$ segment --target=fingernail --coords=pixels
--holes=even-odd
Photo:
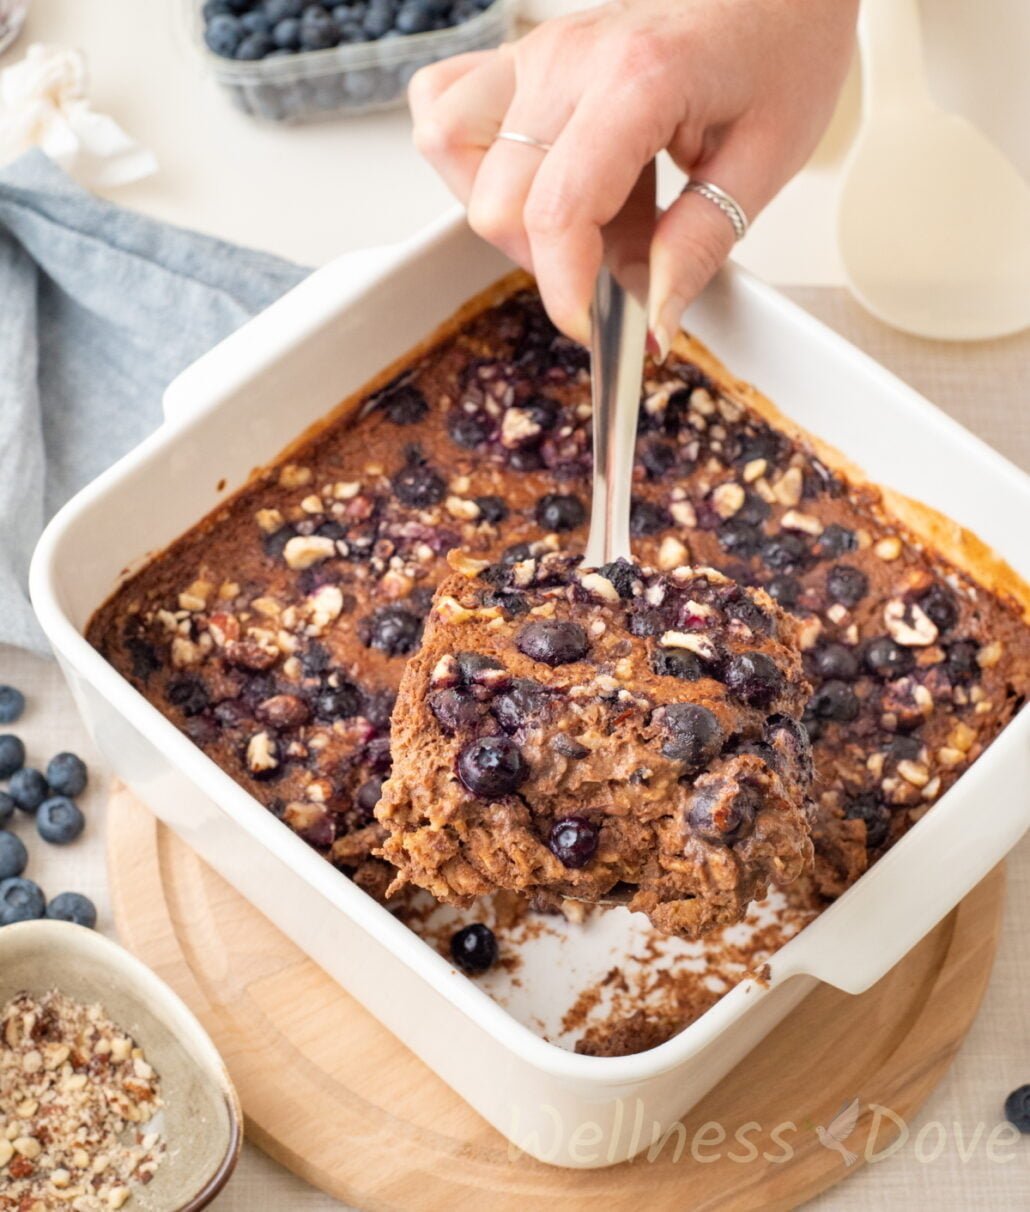
[[[683,301],[677,295],[672,295],[667,298],[658,311],[657,319],[652,323],[652,329],[659,352],[658,361],[663,364],[667,358],[676,334],[679,330],[681,317],[684,309]]]

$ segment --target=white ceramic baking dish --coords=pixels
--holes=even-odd
[[[767,985],[745,979],[683,1033],[650,1052],[616,1059],[580,1056],[543,1040],[329,865],[240,788],[108,665],[82,638],[89,616],[125,574],[188,528],[338,402],[427,335],[460,304],[511,267],[456,220],[447,220],[393,251],[365,275],[349,262],[325,267],[186,371],[168,388],[163,428],[76,497],[50,524],[36,552],[31,575],[32,599],[96,742],[118,772],[153,810],[509,1139],[540,1159],[565,1166],[597,1166],[625,1160],[678,1119],[821,980],[855,994],[878,980],[1010,850],[1030,823],[1030,712],[1025,712],[923,820],[841,899],[773,957]],[[797,420],[847,452],[875,478],[940,508],[981,535],[1025,575],[1029,575],[1030,480],[883,369],[770,289],[740,271],[727,270],[691,310],[684,322],[738,374],[756,383]],[[559,966],[523,968],[523,983],[562,981]]]

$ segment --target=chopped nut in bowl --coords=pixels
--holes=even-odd
[[[29,921],[0,930],[0,1191],[19,1208],[67,1207],[79,1212],[124,1208],[129,1212],[193,1212],[208,1205],[229,1179],[242,1144],[242,1113],[232,1082],[211,1040],[184,1004],[156,975],[115,943],[85,928],[59,921]]]

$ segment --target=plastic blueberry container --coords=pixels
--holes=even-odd
[[[403,104],[408,83],[418,69],[446,57],[499,45],[509,35],[516,0],[496,0],[478,15],[455,27],[418,34],[404,35],[254,61],[233,60],[216,55],[205,45],[201,0],[190,0],[194,40],[215,78],[238,108],[255,118],[284,123],[301,123],[345,115],[356,115]]]

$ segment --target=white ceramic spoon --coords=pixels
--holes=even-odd
[[[966,120],[940,110],[930,98],[924,69],[917,0],[863,0],[858,26],[862,58],[863,124],[847,167],[838,210],[839,246],[850,286],[867,309],[893,327],[921,336],[953,340],[991,338],[1016,332],[1030,325],[1030,187],[1004,155]]]

